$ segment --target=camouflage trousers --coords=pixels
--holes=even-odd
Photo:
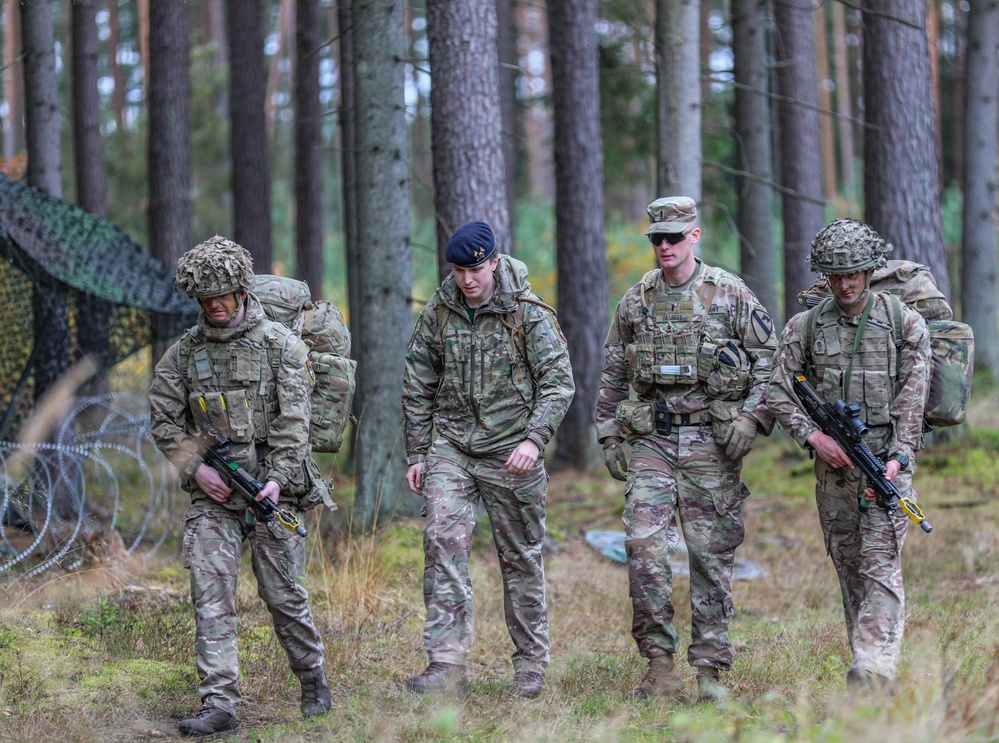
[[[192,599],[196,620],[195,660],[200,682],[199,691],[203,706],[213,705],[233,713],[241,698],[238,686],[237,625],[235,598],[243,535],[243,512],[231,510],[210,500],[198,499],[191,504],[185,514],[186,525],[183,540],[183,563],[190,571]],[[296,582],[304,568],[306,542],[291,531],[281,528],[275,533],[259,522],[247,538],[251,546],[252,565],[258,586],[258,593],[270,612],[275,633],[287,655],[290,667],[296,675],[322,667],[324,663],[323,644],[313,623],[306,590]]]
[[[512,657],[515,671],[546,671],[549,661],[549,624],[545,596],[545,575],[541,551],[546,531],[545,516],[548,477],[542,459],[525,475],[508,475],[504,463],[508,455],[493,457],[468,457],[444,439],[438,439],[427,454],[422,477],[425,551],[424,592],[426,611],[424,642],[430,661],[465,665],[473,639],[473,590],[468,567],[477,505],[480,498],[488,514],[503,580],[505,621],[516,650]]]
[[[901,561],[901,553],[907,530],[908,519],[898,510],[891,518],[873,504],[863,516],[858,513],[858,496],[863,492],[865,479],[859,469],[833,468],[817,457],[815,466],[817,506],[827,552],[831,558],[839,579],[854,669],[873,672],[894,680],[902,643],[905,603]],[[915,500],[915,492],[911,489],[912,472],[898,474],[894,483],[902,494]]]
[[[678,652],[678,636],[673,624],[672,575],[670,563],[678,544],[677,520],[679,520],[688,552],[692,617],[692,636],[687,655],[690,665],[730,670],[735,650],[729,639],[729,621],[734,611],[731,586],[735,551],[746,535],[741,505],[749,493],[741,479],[741,461],[730,460],[715,442],[710,425],[675,427],[669,437],[653,435],[639,437],[632,444],[623,520],[625,529],[633,614],[632,634],[643,658]]]

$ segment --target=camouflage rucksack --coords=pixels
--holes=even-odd
[[[944,295],[939,289],[929,268],[915,262],[894,260],[874,272],[871,283],[871,290],[882,295],[890,311],[896,348],[902,346],[902,302],[916,311],[926,320],[930,335],[931,367],[928,395],[924,410],[924,422],[931,427],[948,427],[964,422],[970,402],[974,360],[974,338],[970,326],[953,320],[953,312]],[[824,277],[820,277],[806,290],[798,295],[799,302],[810,309],[805,322],[804,343],[806,357],[810,354],[817,321],[823,302],[829,295],[829,285]]]
[[[309,348],[309,359],[316,381],[311,397],[310,443],[314,452],[336,452],[340,449],[354,394],[356,362],[350,358],[350,333],[342,316],[336,306],[326,300],[312,300],[308,285],[303,281],[272,275],[256,275],[249,288],[259,300],[266,314],[270,319],[286,326],[301,337]]]

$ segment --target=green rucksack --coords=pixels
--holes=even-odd
[[[871,290],[881,294],[890,310],[895,347],[900,350],[902,343],[902,302],[925,318],[930,338],[930,378],[923,419],[928,427],[950,427],[964,422],[970,402],[974,362],[974,336],[970,326],[953,320],[953,312],[927,266],[908,261],[888,261],[885,266],[875,271],[871,283]],[[798,295],[799,302],[810,309],[805,322],[804,347],[808,364],[818,317],[827,301],[831,301],[828,282],[822,276],[807,290]]]
[[[316,379],[311,398],[310,442],[314,452],[337,452],[341,447],[346,424],[349,418],[356,383],[355,376],[356,362],[350,358],[350,334],[341,312],[330,302],[323,300],[312,300],[307,282],[273,275],[256,275],[249,289],[259,300],[267,316],[272,320],[281,323],[300,336],[309,348],[309,362]]]

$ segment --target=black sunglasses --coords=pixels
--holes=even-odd
[[[664,240],[671,245],[677,245],[686,239],[689,233],[654,233],[648,236],[651,243],[657,247],[661,245]]]

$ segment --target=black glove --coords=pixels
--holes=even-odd
[[[627,481],[628,464],[627,458],[622,445],[622,440],[615,438],[608,438],[604,440],[603,445],[605,464],[610,474],[614,479],[622,481]]]

